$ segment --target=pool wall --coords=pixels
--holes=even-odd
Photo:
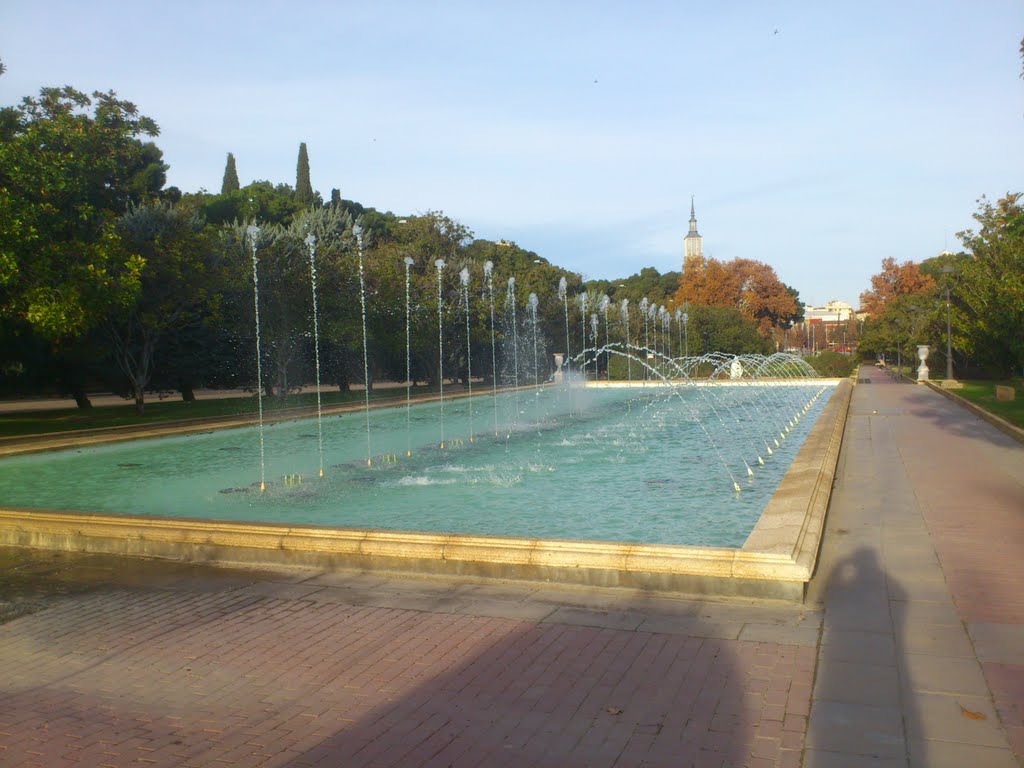
[[[852,390],[851,380],[840,380],[744,546],[738,549],[610,542],[423,533],[278,524],[46,511],[12,508],[0,509],[0,544],[49,549],[133,555],[205,562],[308,566],[330,570],[357,570],[555,582],[644,590],[801,600],[814,570]]]

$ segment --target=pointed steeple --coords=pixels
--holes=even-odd
[[[691,211],[689,223],[689,231],[684,240],[684,259],[683,270],[686,271],[688,262],[692,265],[703,262],[702,245],[702,239],[697,230],[694,203],[694,196],[691,196]]]

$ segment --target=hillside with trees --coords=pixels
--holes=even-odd
[[[313,380],[311,265],[317,270],[321,370],[324,381],[343,390],[362,378],[362,326],[358,262],[362,256],[370,379],[405,380],[405,259],[410,259],[410,359],[413,379],[437,387],[440,375],[463,379],[469,370],[491,376],[491,329],[501,343],[516,323],[532,322],[530,296],[535,294],[538,332],[546,351],[570,350],[574,356],[595,343],[591,315],[599,315],[603,339],[625,339],[624,300],[633,344],[649,343],[643,329],[660,334],[660,349],[677,356],[692,337],[694,350],[761,351],[768,347],[739,308],[692,307],[684,340],[676,300],[681,275],[648,268],[620,281],[588,281],[513,243],[478,239],[467,226],[438,211],[399,216],[344,199],[335,187],[327,202],[310,184],[310,158],[305,142],[299,145],[295,185],[262,179],[240,186],[235,154],[228,151],[219,194],[167,187],[157,123],[111,91],[86,94],[70,88],[47,88],[0,113],[0,390],[8,394],[48,393],[73,395],[81,407],[89,407],[89,391],[112,390],[132,399],[142,414],[148,393],[178,391],[187,400],[198,387],[256,387],[253,244],[245,233],[255,223],[262,344],[262,386],[269,396],[283,396]],[[364,232],[361,254],[352,230],[357,221]],[[545,354],[538,377],[551,373],[550,355]],[[464,344],[467,294],[471,344]],[[437,259],[443,259],[439,308]],[[310,235],[315,238],[315,262],[311,263]],[[445,334],[438,339],[438,311]]]

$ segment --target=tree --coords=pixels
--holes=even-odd
[[[765,354],[771,352],[771,343],[759,334],[757,325],[746,317],[736,308],[717,306],[698,306],[690,306],[688,328],[690,355],[701,354],[714,351],[736,354],[758,353]]]
[[[313,204],[314,200],[314,194],[310,179],[310,168],[306,144],[304,142],[300,144],[297,166],[297,175],[295,191],[295,197],[302,204],[307,206]]]
[[[21,323],[53,345],[56,354],[97,325],[113,308],[129,306],[139,290],[143,259],[123,245],[114,221],[130,204],[158,198],[167,171],[158,148],[140,138],[159,134],[155,122],[139,114],[135,105],[117,98],[114,92],[94,92],[91,97],[69,87],[42,89],[38,98],[26,97],[19,106],[0,111],[0,318]],[[76,391],[76,398],[85,405],[84,392]]]
[[[240,187],[236,167],[235,156],[230,151],[227,155],[227,160],[222,183],[221,195],[227,195],[239,191]]]
[[[736,308],[745,317],[755,322],[762,337],[768,337],[773,327],[786,325],[802,314],[795,292],[779,280],[773,268],[759,261],[738,258],[726,263],[713,259],[692,259],[681,277],[675,297],[676,304],[705,305]]]
[[[973,216],[980,226],[977,231],[967,230],[957,234],[971,258],[956,261],[956,267],[961,271],[955,293],[957,301],[954,325],[965,333],[964,344],[982,361],[1004,374],[1024,370],[1024,211],[1020,193],[1009,193],[993,205],[983,196],[979,201],[979,211]]]
[[[860,295],[861,309],[872,315],[879,315],[883,313],[887,304],[899,296],[930,293],[935,289],[935,280],[922,272],[919,265],[909,260],[899,265],[894,258],[889,257],[882,260],[882,271],[871,277],[871,288]]]
[[[881,314],[869,316],[858,342],[859,351],[864,355],[876,356],[889,355],[901,364],[913,362],[914,347],[935,338],[941,314],[936,295],[931,293],[897,294],[887,302],[884,310]]]
[[[158,202],[134,206],[118,220],[118,230],[124,241],[145,258],[140,277],[140,290],[132,303],[109,313],[103,323],[115,362],[128,381],[138,416],[144,413],[144,393],[153,376],[157,352],[167,339],[184,335],[214,312],[219,302],[218,256],[212,236],[194,207]]]

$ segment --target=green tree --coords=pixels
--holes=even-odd
[[[19,105],[0,112],[0,319],[22,323],[53,345],[56,355],[94,327],[114,308],[129,306],[138,292],[144,261],[122,243],[114,221],[130,204],[155,199],[164,185],[166,168],[158,148],[142,139],[159,134],[157,124],[111,92],[94,92],[91,97],[69,87],[42,89],[38,98],[27,97]],[[75,392],[81,405],[87,403],[83,392]]]
[[[227,160],[222,182],[221,195],[227,195],[239,191],[240,186],[236,168],[236,163],[234,155],[230,151],[227,155]]]
[[[211,231],[205,227],[194,206],[178,205],[158,201],[133,207],[118,220],[119,233],[124,241],[144,258],[139,291],[133,302],[110,313],[102,324],[115,362],[126,378],[139,415],[143,415],[145,391],[153,376],[158,352],[169,341],[187,334],[216,311],[220,300],[219,257]],[[184,372],[179,378],[188,378]]]
[[[312,205],[314,201],[314,194],[310,179],[310,169],[306,143],[302,142],[300,145],[297,164],[297,173],[295,191],[295,198],[303,205]]]
[[[963,335],[962,343],[982,362],[1003,374],[1024,370],[1024,209],[1021,204],[1021,193],[1008,194],[993,204],[983,197],[979,200],[979,210],[974,216],[980,228],[957,233],[970,257],[956,262],[954,266],[961,271],[953,293],[956,299],[954,325]]]

